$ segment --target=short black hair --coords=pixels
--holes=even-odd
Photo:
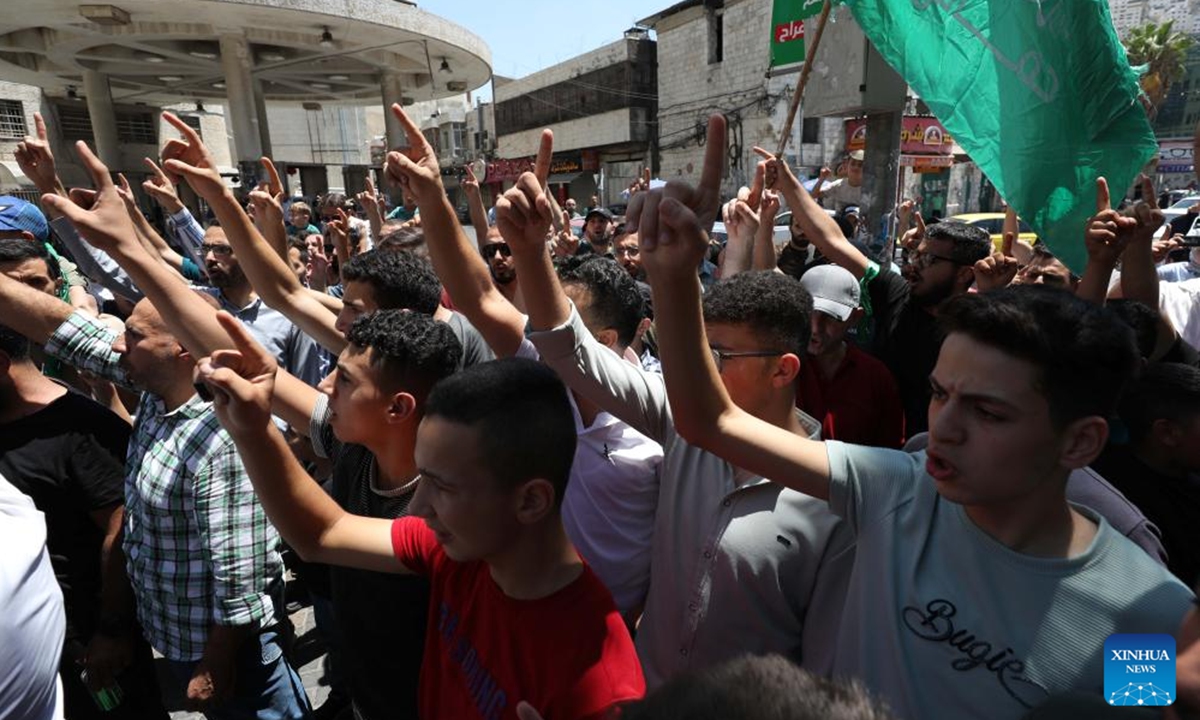
[[[404,310],[388,309],[365,314],[354,321],[346,338],[356,348],[370,351],[370,364],[381,370],[384,386],[391,390],[402,390],[412,395],[421,407],[436,383],[455,372],[461,359],[462,347],[449,325],[435,320],[430,316]]]
[[[556,505],[561,506],[574,458],[576,443],[575,424],[566,388],[555,372],[543,363],[523,358],[507,358],[471,366],[439,383],[429,396],[425,411],[426,418],[434,416],[475,428],[482,445],[480,455],[487,458],[494,478],[504,487],[513,488],[535,478],[545,479],[555,487]]]
[[[741,273],[715,283],[703,297],[703,320],[708,324],[746,325],[769,346],[764,349],[785,351],[803,358],[811,333],[812,297],[799,281],[790,276],[772,271],[754,271]]]
[[[647,313],[644,301],[635,281],[624,268],[615,261],[606,257],[592,254],[565,258],[555,262],[561,283],[581,286],[586,290],[590,299],[589,317],[603,327],[616,330],[619,344],[626,348],[635,338],[638,326]]]
[[[381,251],[400,251],[409,252],[423,258],[428,258],[428,249],[423,230],[419,227],[395,225],[389,229],[387,223],[385,223],[382,236],[374,247]]]
[[[288,237],[287,246],[290,249],[298,249],[300,259],[303,263],[308,261],[308,245],[303,239],[296,237]]]
[[[1106,305],[1118,318],[1133,330],[1140,355],[1144,358],[1150,358],[1153,354],[1157,344],[1159,313],[1148,305],[1139,301],[1126,298],[1107,299]]]
[[[367,283],[372,287],[375,299],[380,309],[404,309],[432,316],[440,302],[442,288],[437,276],[429,262],[413,253],[399,252],[386,252],[374,249],[354,256],[341,269],[341,279],[344,284],[352,281]]]
[[[1113,417],[1123,389],[1135,378],[1140,362],[1132,330],[1107,309],[1088,302],[1063,289],[1034,286],[1018,286],[982,294],[970,293],[950,299],[939,312],[939,321],[946,334],[959,333],[1032,363],[1039,371],[1038,388],[1047,400],[1052,421],[1060,427],[1080,418],[1090,416]]]
[[[833,681],[810,674],[779,655],[756,656],[744,655],[719,665],[679,675],[649,694],[645,699],[626,705],[621,712],[621,720],[726,720],[730,718],[752,718],[756,720],[894,720],[893,716],[856,681]]]
[[[1140,442],[1149,435],[1156,420],[1163,419],[1181,423],[1200,415],[1200,369],[1185,364],[1156,362],[1148,365],[1143,371],[1140,378],[1129,386],[1123,395],[1120,407],[1120,415],[1133,442]]]
[[[4,325],[0,325],[0,351],[8,355],[11,360],[18,361],[29,358],[30,344],[27,338],[14,330]]]
[[[62,271],[57,261],[43,242],[19,237],[10,237],[8,238],[0,238],[0,263],[11,263],[20,262],[31,259],[40,259],[44,261],[47,267],[49,276],[53,281],[62,277]]]
[[[949,256],[956,265],[971,266],[976,262],[991,255],[994,248],[990,236],[984,229],[960,221],[944,220],[927,227],[926,237],[931,240],[942,240],[951,242],[953,246]]]
[[[0,238],[0,263],[18,262],[36,258],[45,260],[47,265],[51,265],[51,255],[42,242],[19,237]]]

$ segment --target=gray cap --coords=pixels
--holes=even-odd
[[[812,296],[815,310],[832,316],[841,321],[847,320],[853,311],[859,307],[861,295],[858,280],[847,270],[837,265],[827,264],[811,268],[801,276],[800,282]]]

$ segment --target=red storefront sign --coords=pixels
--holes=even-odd
[[[937,119],[932,117],[905,116],[903,121],[900,152],[905,155],[953,155],[954,140]],[[846,121],[847,151],[864,149],[866,145],[866,119],[852,119]]]

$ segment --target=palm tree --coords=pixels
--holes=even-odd
[[[1193,41],[1187,34],[1173,31],[1173,20],[1160,24],[1150,23],[1130,30],[1124,44],[1129,62],[1135,66],[1146,65],[1147,69],[1141,80],[1141,86],[1149,101],[1151,118],[1157,114],[1158,108],[1166,98],[1171,85],[1181,79],[1186,74],[1185,61],[1187,52]]]

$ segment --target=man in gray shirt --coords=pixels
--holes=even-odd
[[[847,547],[837,519],[818,501],[739,468],[683,440],[677,433],[661,376],[640,370],[599,344],[558,284],[544,240],[548,224],[514,208],[518,205],[536,207],[542,190],[529,172],[498,204],[498,224],[516,259],[533,332],[529,337],[544,359],[574,391],[663,446],[659,501],[652,547],[650,588],[636,641],[649,688],[655,686],[688,669],[712,665],[745,653],[781,653],[800,659],[803,627],[823,558],[841,555]],[[748,273],[714,286],[706,297],[705,318],[713,331],[712,353],[723,366],[722,378],[737,401],[759,417],[800,437],[818,437],[820,424],[794,407],[796,379],[810,327],[811,299],[795,279],[774,273]]]

